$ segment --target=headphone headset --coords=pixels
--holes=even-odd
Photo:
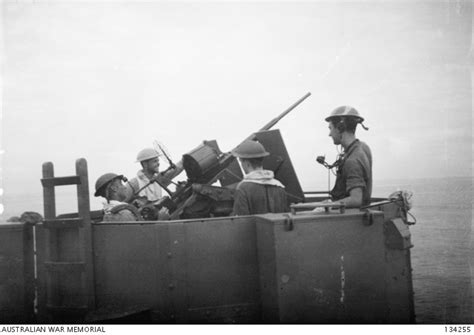
[[[338,131],[342,133],[343,132],[347,130],[347,126],[346,119],[345,117],[340,117],[340,119],[335,125],[336,129],[338,129]],[[363,129],[368,130],[370,129],[364,125],[360,119],[358,119],[355,124],[360,124]],[[352,121],[348,123],[352,125]],[[353,125],[355,130],[355,126],[357,125]]]
[[[346,124],[344,120],[344,118],[341,118],[339,122],[336,125],[336,127],[340,133],[345,132],[347,128],[346,129]]]

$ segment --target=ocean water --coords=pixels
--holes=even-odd
[[[393,180],[374,183],[373,197],[386,197],[394,191],[406,189],[413,192],[413,206],[411,213],[416,217],[417,223],[410,227],[412,242],[415,246],[411,249],[416,320],[420,324],[460,324],[473,323],[474,319],[473,315],[474,257],[472,241],[473,195],[472,178],[442,178],[436,179]],[[3,197],[5,211],[1,218],[3,220],[14,215],[18,215],[27,210],[42,212],[42,194],[13,194],[5,193]],[[56,194],[57,204],[57,214],[77,211],[76,198],[73,187],[69,190],[59,189]],[[91,198],[91,209],[101,208],[97,199]]]
[[[473,185],[471,178],[443,178],[441,179],[415,179],[408,182],[403,180],[386,182],[378,185],[374,185],[374,196],[387,196],[398,189],[404,189],[413,191],[413,207],[410,212],[416,217],[417,223],[410,227],[412,242],[415,246],[411,249],[416,319],[417,323],[429,324],[450,323],[448,324],[470,323],[474,322],[473,311],[474,257],[472,240],[473,210]]]

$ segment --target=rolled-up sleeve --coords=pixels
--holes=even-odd
[[[364,177],[364,171],[362,165],[358,161],[354,160],[348,160],[344,165],[344,173],[346,176],[346,192],[349,193],[353,189],[359,187],[365,189],[367,186]]]

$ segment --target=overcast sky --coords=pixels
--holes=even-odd
[[[83,2],[7,1],[2,6],[2,157],[1,182],[5,199],[10,194],[41,195],[41,164],[52,160],[57,175],[72,175],[76,158],[83,157],[88,161],[91,192],[98,176],[106,172],[122,173],[132,178],[140,166],[135,161],[137,152],[157,139],[166,145],[176,161],[203,141],[216,139],[222,151],[228,151],[308,92],[313,94],[276,126],[281,132],[304,190],[327,189],[327,171],[315,162],[316,155],[325,155],[331,163],[338,153],[329,136],[325,117],[338,105],[353,105],[365,118],[369,131],[358,129],[356,135],[371,146],[374,159],[374,183],[390,179],[460,176],[472,176],[472,85],[469,64],[472,60],[470,1],[438,1],[424,2],[402,1],[350,2],[194,2]]]

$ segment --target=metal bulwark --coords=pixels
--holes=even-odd
[[[30,323],[35,321],[34,308],[34,274],[33,225],[18,223],[0,225],[0,323]]]
[[[367,225],[368,218],[362,213],[352,210],[347,215],[333,214],[292,215],[294,230],[288,231],[285,227],[284,216],[270,215],[261,216],[257,223],[257,238],[262,296],[263,322],[294,323],[384,323],[388,321],[388,311],[390,302],[386,299],[383,227],[383,213],[375,214],[373,225]]]
[[[255,218],[251,217],[220,219],[204,219],[158,222],[102,223],[94,225],[94,242],[96,273],[96,298],[98,310],[94,314],[106,316],[100,311],[109,310],[116,314],[132,306],[138,306],[151,311],[151,322],[164,323],[202,323],[257,322],[259,318],[259,285],[255,227]]]

